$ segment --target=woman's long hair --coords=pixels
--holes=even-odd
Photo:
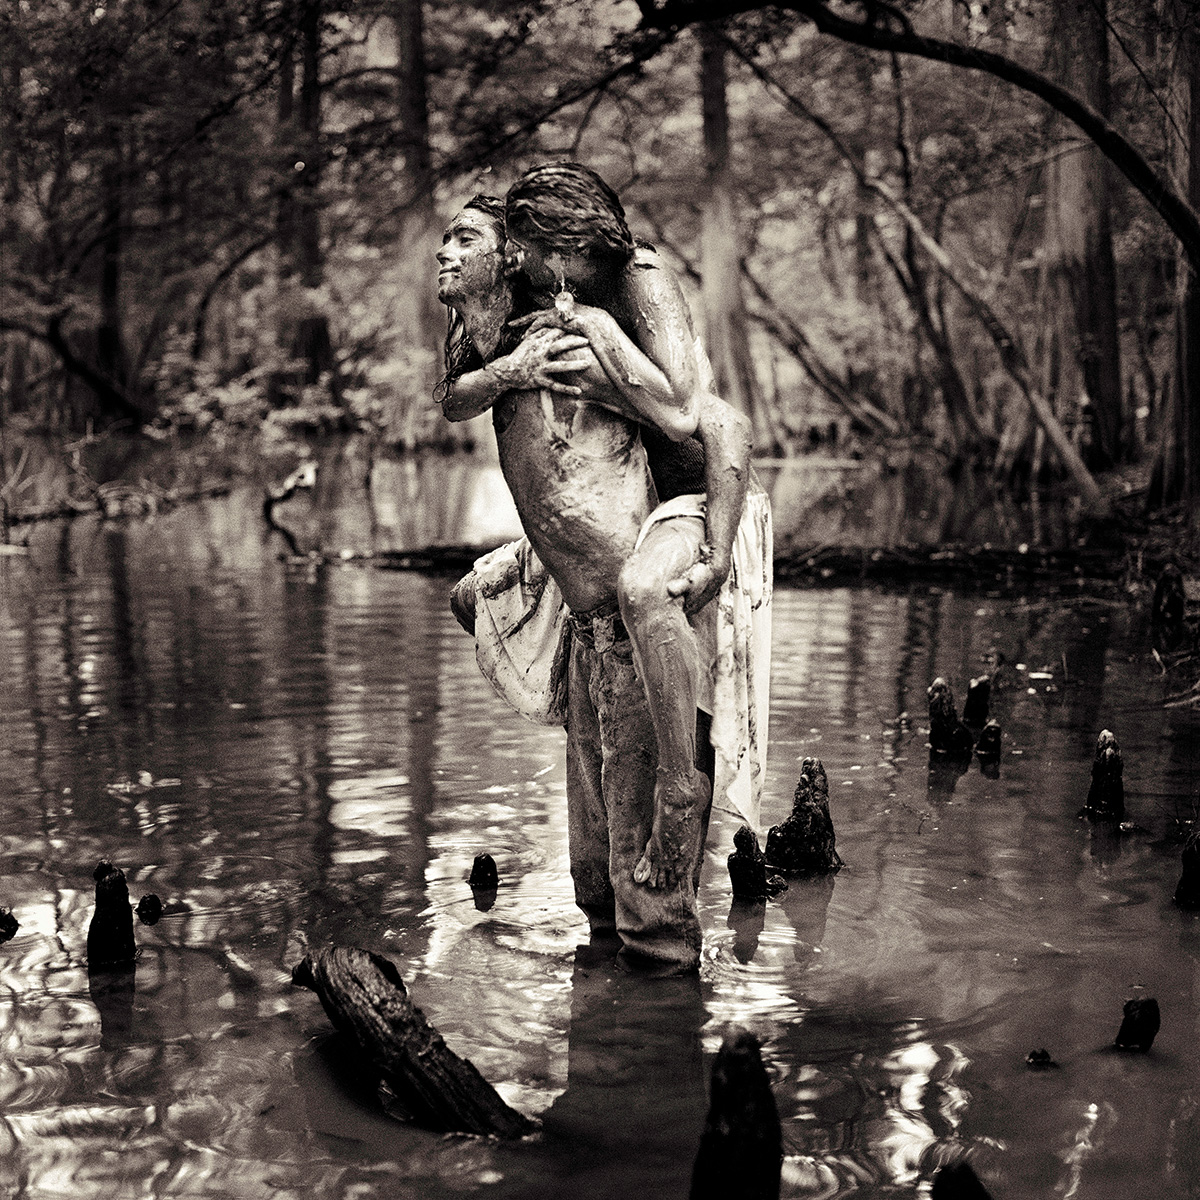
[[[615,191],[594,171],[579,163],[563,161],[541,165],[526,172],[510,188],[505,199],[505,220],[507,228],[516,236],[526,235],[545,249],[580,254],[607,261],[614,266],[624,266],[633,258],[635,242],[628,226],[623,207]]]
[[[451,305],[447,311],[448,324],[444,345],[444,361],[445,371],[435,387],[434,396],[438,403],[443,403],[451,392],[453,381],[468,372],[482,368],[486,364],[466,330],[461,315]],[[475,194],[462,208],[476,210],[484,215],[496,235],[501,254],[504,248],[505,236],[504,201],[497,197],[484,194]]]

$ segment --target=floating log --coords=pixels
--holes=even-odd
[[[951,685],[942,677],[937,677],[927,690],[929,706],[931,757],[970,761],[973,749],[973,738],[971,732],[957,717]]]
[[[136,955],[131,908],[126,880],[123,872],[107,860],[101,860],[94,871],[95,887],[95,909],[87,933],[87,956],[89,969],[103,969],[126,964],[133,961]]]
[[[1200,910],[1200,826],[1189,835],[1182,852],[1182,873],[1174,894],[1174,903],[1184,910]]]
[[[147,926],[154,926],[162,915],[162,904],[160,898],[152,893],[144,896],[140,899],[135,911],[140,921]]]
[[[1123,1020],[1113,1045],[1118,1049],[1141,1052],[1149,1051],[1160,1027],[1160,1012],[1157,1000],[1152,997],[1128,999],[1123,1006]]]
[[[962,716],[962,722],[969,727],[979,728],[984,726],[988,719],[991,687],[990,677],[986,674],[970,680]]]
[[[15,936],[19,928],[19,922],[8,907],[0,907],[0,945]]]
[[[1123,760],[1115,735],[1108,729],[1101,731],[1098,737],[1096,752],[1091,771],[1091,781],[1086,802],[1079,815],[1092,820],[1105,820],[1120,821],[1124,813]]]
[[[393,962],[359,948],[336,947],[307,956],[293,969],[293,982],[316,992],[332,1024],[355,1043],[415,1123],[440,1132],[463,1132],[506,1138],[518,1138],[535,1130],[535,1123],[509,1106],[470,1062],[456,1055],[413,1003]]]
[[[786,877],[819,875],[837,871],[843,864],[835,848],[835,835],[829,807],[828,784],[823,766],[819,758],[807,757],[802,762],[801,773],[794,795],[792,812],[782,823],[768,830],[765,856],[768,864]]]
[[[727,862],[735,900],[754,902],[768,899],[787,889],[787,884],[777,875],[768,875],[766,858],[759,846],[757,836],[749,826],[742,824],[734,834],[734,852],[728,856]]]
[[[986,722],[981,730],[975,748],[975,752],[981,762],[998,760],[1001,754],[1002,733],[1001,726],[994,718]]]
[[[778,1200],[781,1180],[782,1144],[780,1120],[757,1039],[748,1030],[734,1029],[725,1036],[713,1066],[709,1110],[693,1170],[689,1200]]]
[[[1042,1048],[1029,1051],[1026,1060],[1026,1064],[1029,1069],[1036,1071],[1040,1071],[1058,1067],[1057,1063],[1053,1060],[1048,1050]]]
[[[964,1160],[940,1168],[934,1178],[930,1194],[933,1200],[991,1200],[990,1194],[979,1179],[973,1168]]]

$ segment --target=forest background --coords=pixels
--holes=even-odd
[[[707,340],[721,394],[752,416],[758,453],[782,457],[830,447],[867,456],[897,444],[930,448],[951,470],[970,465],[1009,491],[1060,478],[1089,511],[1104,512],[1118,493],[1200,520],[1200,0],[909,0],[842,5],[801,0],[770,7],[730,0],[293,0],[0,0],[0,517],[19,519],[36,493],[34,442],[199,437],[226,446],[360,429],[383,448],[469,447],[481,428],[447,426],[432,399],[446,322],[433,285],[433,257],[445,220],[475,191],[499,194],[529,164],[566,157],[595,166],[622,194],[634,231],[656,244],[679,271]]]

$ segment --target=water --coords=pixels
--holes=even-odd
[[[760,1037],[784,1127],[786,1197],[916,1196],[937,1162],[967,1149],[998,1200],[1200,1195],[1200,919],[1174,909],[1179,822],[1193,815],[1200,755],[1196,713],[1161,707],[1168,690],[1134,607],[1080,596],[1028,597],[850,589],[777,592],[767,824],[785,816],[803,755],[822,757],[845,869],[831,882],[798,885],[758,914],[733,911],[725,863],[735,822],[716,815],[701,900],[707,947],[699,981],[651,982],[619,975],[589,951],[567,876],[562,733],[528,725],[500,707],[446,607],[447,580],[359,565],[286,565],[251,499],[234,495],[138,522],[32,526],[29,556],[0,558],[0,897],[21,923],[0,954],[0,1193],[23,1197],[209,1197],[685,1197],[704,1113],[711,1058],[731,1021]],[[309,948],[356,943],[392,956],[431,1022],[545,1132],[515,1146],[437,1136],[392,1122],[354,1072],[314,996],[291,985],[290,970]],[[993,708],[1006,733],[999,775],[929,771],[924,688],[943,673],[959,695],[994,647],[1008,658]],[[84,958],[95,863],[106,856],[126,870],[133,898],[156,892],[168,913],[136,934],[141,949],[132,988],[90,986]],[[1133,833],[1107,840],[1078,821],[1097,731],[1107,726],[1121,739]],[[1164,1025],[1148,1056],[1109,1053],[1126,997],[1157,996]],[[493,853],[503,881],[494,907],[479,912],[465,881],[475,853]],[[1025,1069],[1027,1051],[1044,1045],[1061,1066],[1041,1074]]]

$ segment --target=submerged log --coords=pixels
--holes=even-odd
[[[768,899],[787,889],[787,884],[777,875],[768,875],[766,858],[759,846],[757,836],[749,826],[742,824],[734,834],[734,852],[728,856],[727,863],[735,900],[752,902]]]
[[[927,690],[929,706],[931,757],[970,761],[973,750],[973,738],[971,732],[957,717],[951,685],[942,677],[937,677]]]
[[[828,784],[823,766],[819,758],[807,757],[802,762],[801,773],[794,795],[792,812],[782,823],[769,829],[765,855],[767,863],[786,877],[819,875],[837,871],[843,864],[835,848],[835,835],[829,807]]]
[[[749,1031],[738,1029],[726,1035],[713,1066],[709,1111],[693,1170],[689,1200],[779,1200],[782,1162],[782,1137],[779,1116],[757,1040]]]
[[[981,728],[988,721],[991,685],[990,677],[986,674],[970,680],[961,721],[969,727]]]
[[[1182,873],[1174,894],[1174,901],[1177,906],[1188,911],[1200,909],[1200,828],[1196,828],[1189,836],[1184,845],[1182,856]]]
[[[1123,1006],[1123,1020],[1113,1045],[1118,1049],[1142,1052],[1149,1051],[1160,1027],[1160,1012],[1157,1000],[1152,997],[1128,999]]]
[[[1098,736],[1096,752],[1091,771],[1091,781],[1086,802],[1079,815],[1092,820],[1105,820],[1120,821],[1124,814],[1123,761],[1120,749],[1114,734],[1106,728]]]
[[[95,887],[95,909],[87,933],[87,955],[89,971],[127,964],[135,959],[136,951],[133,929],[133,915],[124,873],[107,860],[101,860],[94,871]]]
[[[979,1179],[973,1168],[965,1160],[942,1167],[935,1176],[930,1193],[932,1200],[991,1200],[990,1194]]]
[[[398,1102],[415,1123],[440,1132],[464,1132],[512,1139],[535,1130],[535,1123],[509,1106],[471,1063],[455,1054],[412,1002],[395,965],[382,957],[354,947],[336,947],[306,956],[293,970],[293,982],[316,992],[333,1026],[351,1039],[394,1093]]]

